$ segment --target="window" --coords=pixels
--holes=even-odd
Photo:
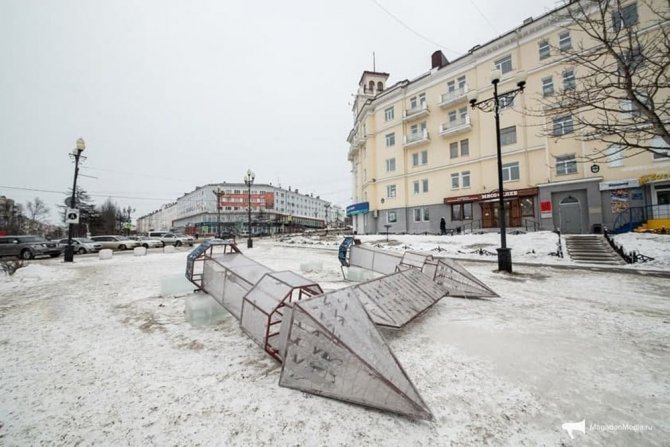
[[[664,141],[661,136],[657,136],[652,139],[651,145],[653,152],[653,160],[668,160],[670,157],[670,145]]]
[[[420,153],[421,157],[421,164],[424,165],[428,163],[428,152],[429,151],[425,150]]]
[[[387,214],[387,223],[396,223],[397,221],[397,213],[394,211],[388,211]]]
[[[415,167],[427,164],[428,160],[428,153],[427,151],[423,151],[419,153],[413,153],[412,156],[412,166]]]
[[[410,109],[414,109],[423,107],[424,106],[426,102],[426,98],[425,93],[420,94],[420,95],[410,98]]]
[[[616,32],[620,31],[624,27],[629,27],[633,25],[638,23],[638,14],[636,2],[631,4],[623,7],[619,10],[612,13],[612,17],[613,27]]]
[[[460,154],[462,157],[469,156],[469,139],[465,139],[460,141]]]
[[[461,173],[462,188],[469,188],[470,186],[470,171],[465,171]]]
[[[395,145],[395,133],[389,133],[391,134],[386,134],[385,137],[386,146],[389,147],[390,147]]]
[[[553,95],[554,93],[553,79],[551,76],[542,79],[542,93],[545,97]]]
[[[410,134],[411,134],[413,138],[417,138],[425,134],[426,127],[426,123],[425,121],[419,124],[415,124],[410,127]]]
[[[513,162],[509,163],[503,164],[502,169],[502,176],[504,182],[509,181],[517,181],[520,177],[519,162]]]
[[[422,190],[425,194],[426,193],[429,191],[428,184],[428,179],[424,179],[421,181],[422,185]]]
[[[469,139],[465,139],[460,141],[460,152],[459,149],[459,142],[450,143],[450,158],[458,158],[460,153],[461,157],[469,156]]]
[[[563,89],[566,90],[571,90],[575,89],[576,86],[574,70],[572,69],[568,69],[563,72]]]
[[[608,167],[619,167],[623,166],[624,152],[623,147],[619,145],[613,144],[608,147],[606,151],[607,157]]]
[[[494,64],[496,68],[500,70],[503,75],[513,70],[512,63],[511,55],[508,55],[504,57],[495,61]]]
[[[455,92],[456,88],[456,81],[454,80],[452,80],[447,82],[447,89],[449,93]]]
[[[395,158],[391,158],[386,160],[386,171],[388,172],[392,172],[396,170],[396,162]]]
[[[458,142],[452,142],[454,143],[450,143],[450,158],[456,158],[460,155],[459,154]]]
[[[577,164],[575,154],[570,155],[556,156],[556,175],[565,175],[577,173]]]
[[[559,49],[562,51],[568,50],[572,48],[570,32],[566,31],[564,32],[559,33]]]
[[[414,194],[419,194],[420,192],[420,188],[419,181],[414,181],[413,184],[413,190]]]
[[[548,41],[544,39],[544,41],[539,42],[539,59],[542,60],[547,58],[550,57],[550,46]]]
[[[461,77],[457,78],[458,88],[461,89],[465,89],[466,83],[466,77],[464,76],[459,76]]]
[[[567,115],[559,117],[553,118],[553,132],[554,136],[560,136],[568,134],[574,132],[572,116]]]
[[[385,121],[390,121],[394,119],[394,107],[389,107],[384,110],[384,113]]]
[[[419,155],[418,153],[414,153],[413,155],[412,153],[412,165],[413,167],[417,167],[419,164]]]
[[[472,203],[464,203],[462,204],[455,204],[451,205],[451,220],[453,221],[472,220]]]
[[[429,221],[429,209],[427,208],[415,208],[413,211],[414,222]]]
[[[533,198],[529,197],[524,197],[519,199],[520,207],[521,209],[521,213],[523,217],[534,217],[534,203]]]
[[[513,106],[514,99],[514,95],[510,94],[508,95],[503,95],[499,97],[499,104],[500,110],[502,110],[507,108]]]
[[[396,185],[388,185],[387,188],[387,197],[390,198],[395,198],[396,196]]]
[[[457,112],[455,111],[450,111],[449,113],[448,111],[448,116],[450,124],[450,125],[454,125],[456,123],[457,119]]]
[[[455,173],[451,174],[451,188],[454,189],[458,189],[459,187],[459,175],[458,173]]]
[[[467,107],[463,107],[458,110],[461,121],[462,122],[463,122],[467,119],[468,113],[468,107],[466,106]]]
[[[500,130],[500,134],[501,146],[509,145],[517,143],[516,130],[516,126],[509,126],[511,127],[504,128]]]

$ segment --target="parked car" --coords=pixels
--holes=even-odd
[[[136,240],[140,243],[140,246],[142,246],[148,249],[151,248],[159,248],[164,246],[164,243],[158,238],[142,236],[138,236]]]
[[[116,250],[123,250],[132,249],[141,245],[138,243],[140,242],[129,239],[125,236],[111,235],[104,235],[100,236],[95,236],[91,237],[92,240],[98,243],[102,244],[102,248]]]
[[[160,239],[164,245],[173,245],[177,247],[184,245],[194,246],[195,240],[193,237],[185,235],[181,235],[173,233],[165,233]]]
[[[45,256],[58,257],[63,252],[63,248],[59,246],[56,241],[50,241],[42,237],[27,235],[15,236],[10,235],[6,236],[0,236],[0,257],[5,256],[15,256],[24,259],[32,259],[38,256]]]
[[[102,244],[93,240],[86,238],[72,238],[72,244],[74,249],[74,253],[81,254],[92,253],[96,253],[103,248]],[[58,243],[64,250],[68,243],[68,239],[61,239]]]

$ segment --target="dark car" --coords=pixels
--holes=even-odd
[[[57,257],[61,255],[63,248],[55,241],[50,241],[42,237],[29,235],[15,236],[0,236],[0,257],[8,256],[19,257],[23,259],[32,259],[38,256],[46,256]]]

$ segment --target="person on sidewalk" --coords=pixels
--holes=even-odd
[[[444,217],[443,216],[440,220],[440,229],[441,235],[446,235],[446,221]]]

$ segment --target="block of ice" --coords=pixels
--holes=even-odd
[[[196,288],[190,281],[189,282],[183,274],[176,274],[174,275],[169,275],[161,277],[161,296],[165,297],[182,295],[190,293]]]
[[[99,259],[102,260],[107,260],[112,258],[113,254],[113,250],[109,249],[103,249],[99,251]]]
[[[366,281],[374,278],[374,274],[371,271],[357,267],[349,267],[347,274],[347,279],[353,281]]]
[[[134,252],[134,256],[142,256],[146,255],[147,249],[144,247],[135,247],[133,251]]]
[[[185,309],[185,318],[193,327],[203,326],[211,324],[215,324],[227,318],[228,312],[210,296],[206,294],[195,294],[186,298]]]
[[[166,253],[174,253],[176,250],[174,246],[170,245],[166,245],[163,249],[163,252]]]

